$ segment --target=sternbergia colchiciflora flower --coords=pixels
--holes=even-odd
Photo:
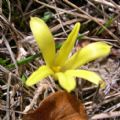
[[[55,45],[54,37],[53,36],[45,22],[41,19],[37,17],[31,17],[30,23],[30,27],[32,31],[34,37],[43,56],[44,60],[46,64],[41,66],[34,72],[33,72],[27,80],[26,83],[26,85],[31,86],[42,80],[47,77],[51,75],[55,79],[59,81],[60,86],[69,92],[71,92],[76,86],[76,77],[79,77],[87,80],[97,85],[101,84],[100,85],[101,88],[104,88],[106,84],[98,74],[94,72],[86,70],[83,70],[79,69],[81,66],[89,62],[102,57],[106,57],[110,52],[111,46],[110,46],[104,42],[96,42],[89,44],[86,46],[80,49],[71,56],[70,57],[70,53],[73,48],[79,32],[80,27],[80,23],[76,23],[73,29],[69,35],[68,34],[67,40],[65,40],[60,49],[56,52]]]

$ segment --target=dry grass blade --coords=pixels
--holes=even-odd
[[[70,110],[67,109],[73,101],[77,101],[77,108],[80,106],[78,101],[82,98],[86,111],[88,115],[88,119],[109,119],[120,120],[120,73],[120,32],[120,0],[44,0],[0,0],[0,120],[4,120],[9,119],[15,120],[22,119],[23,115],[30,110],[36,110],[30,114],[34,115],[35,111],[41,111],[41,107],[44,108],[45,115],[48,112],[53,115],[57,117],[61,117],[61,112],[62,115],[67,114]],[[47,24],[53,33],[56,46],[56,50],[59,50],[63,42],[66,38],[66,35],[70,33],[71,30],[76,22],[81,22],[81,28],[78,37],[72,52],[73,53],[79,49],[92,42],[103,41],[108,44],[112,46],[111,54],[107,58],[98,60],[81,67],[81,69],[90,70],[99,74],[103,79],[106,82],[107,86],[105,90],[98,90],[97,86],[94,86],[89,83],[77,78],[77,84],[76,89],[71,93],[75,96],[77,96],[78,100],[69,94],[65,92],[59,92],[54,94],[48,95],[53,92],[62,90],[57,81],[53,81],[50,77],[45,79],[42,83],[37,84],[31,87],[28,87],[24,84],[29,75],[33,73],[38,67],[44,64],[43,58],[36,44],[33,36],[30,30],[29,21],[31,16],[41,17]],[[55,114],[45,110],[47,104],[46,110],[49,106],[54,112],[57,108],[59,112],[56,111]],[[70,116],[73,117],[78,114],[73,114]],[[64,106],[66,101],[68,106]],[[57,107],[52,106],[57,103]],[[72,108],[72,113],[76,112]],[[63,98],[61,99],[61,94],[63,94]],[[68,114],[65,119],[69,118]],[[71,98],[71,102],[67,98]],[[51,107],[50,101],[52,103]],[[46,99],[45,96],[48,96]],[[84,108],[81,102],[82,107]]]

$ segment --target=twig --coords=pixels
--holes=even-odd
[[[44,84],[40,83],[38,85],[37,91],[36,89],[35,94],[30,104],[31,105],[26,106],[25,111],[24,109],[23,113],[27,113],[29,110],[33,108],[33,107],[37,102],[37,100],[39,96],[48,86],[47,84],[43,83]]]
[[[2,14],[2,0],[0,0],[0,14]]]
[[[110,7],[116,8],[116,6],[117,5],[115,5],[112,3],[105,0],[91,0],[93,1],[101,4],[106,5]],[[120,9],[120,6],[118,4],[117,7]]]
[[[23,13],[23,17],[21,14],[20,18],[25,17],[29,17],[35,14],[40,11],[40,10],[44,8],[43,4],[42,6],[39,7],[30,11],[30,12]]]
[[[43,5],[47,7],[55,10],[56,9],[59,11],[61,11],[68,14],[72,15],[76,17],[87,19],[89,20],[90,19],[89,16],[82,14],[70,11],[68,11],[64,9],[58,8],[59,7],[55,8],[54,6],[51,6],[45,3],[38,0],[35,0],[35,2],[36,2]],[[97,18],[92,17],[101,23],[105,24],[104,23],[106,22],[104,20]]]
[[[75,19],[67,21],[62,24],[64,26],[69,25],[78,21],[77,19]],[[50,31],[54,32],[60,29],[61,27],[61,25],[59,24],[54,27],[50,29],[52,30]]]
[[[109,108],[104,111],[105,112],[107,112],[112,111],[110,112],[117,110],[115,109],[120,108],[120,103],[116,104]]]
[[[99,25],[103,27],[103,29],[104,29],[108,32],[110,36],[119,41],[118,42],[120,45],[120,39],[110,31],[102,24],[94,17],[93,17],[84,11],[79,7],[78,7],[72,3],[67,0],[62,0],[71,6],[75,8],[79,11],[88,16],[89,18],[90,19],[94,21]]]
[[[101,15],[103,15],[107,18],[109,18],[109,15],[108,15],[103,11],[100,10],[98,6],[97,8],[96,4],[95,6],[94,3],[88,0],[87,0],[88,4],[89,4],[94,7],[97,11],[101,13]]]
[[[15,28],[7,19],[4,15],[0,15],[0,21],[1,21],[7,25],[7,27],[11,29],[13,31],[11,32],[15,32],[13,33],[21,38],[21,39],[24,38],[24,35]]]
[[[31,6],[33,2],[33,0],[29,0],[29,2],[25,9],[25,12],[27,12]]]
[[[3,39],[4,40],[6,47],[7,47],[11,57],[12,61],[13,59],[13,63],[14,63],[18,73],[18,68],[17,63],[14,57],[14,55],[8,42],[4,35],[3,36],[2,40]]]
[[[8,5],[9,12],[9,16],[8,19],[10,23],[11,20],[11,5],[9,0],[6,0]]]
[[[6,111],[7,113],[7,111],[12,112],[14,110],[9,110],[4,107],[0,107],[0,110]],[[24,114],[23,112],[19,111],[14,111],[15,113]]]
[[[20,78],[11,72],[1,65],[0,66],[0,70],[3,72],[7,74],[11,73],[11,76],[16,79],[20,87],[21,85],[22,87],[22,82],[21,78]],[[24,88],[22,89],[30,96],[32,96],[30,92],[29,94],[29,91],[28,91]]]
[[[11,73],[9,73],[8,78],[8,82],[7,87],[8,85],[7,90],[7,101],[6,105],[7,109],[10,109],[10,90],[11,78]],[[6,116],[7,116],[7,120],[10,120],[10,111],[7,111]]]
[[[58,18],[58,20],[60,24],[62,29],[66,36],[67,36],[67,34],[65,30],[62,22],[60,16],[59,11],[56,9],[55,9],[57,14],[56,15]],[[57,9],[56,3],[55,6]],[[55,2],[55,1],[54,0],[54,2]]]
[[[98,114],[94,115],[91,119],[92,120],[99,120],[103,119],[112,118],[119,117],[120,115],[120,111],[115,111],[117,112],[111,112]]]

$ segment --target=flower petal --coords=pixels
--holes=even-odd
[[[100,85],[101,88],[105,88],[106,84],[105,83],[101,78],[101,77],[94,72],[89,71],[85,70],[68,70],[65,72],[69,75],[70,75],[74,77],[78,77],[88,80],[88,81],[93,83],[97,85],[101,84]]]
[[[71,51],[74,46],[74,44],[78,35],[78,34],[80,27],[80,23],[76,23],[73,29],[69,35],[66,41],[65,41],[60,49],[56,55],[55,64],[55,66],[59,66],[63,65],[64,62],[65,64],[66,59],[67,59],[69,54],[70,54]]]
[[[31,86],[35,84],[46,77],[50,75],[54,74],[52,70],[47,66],[41,66],[41,67],[31,74],[29,78],[27,79],[26,84],[27,86]]]
[[[53,37],[48,27],[45,22],[41,19],[40,19],[37,17],[31,17],[30,23],[30,27],[32,31],[34,37],[41,51],[45,61],[47,65],[51,66],[53,62],[55,55],[55,45]]]
[[[68,76],[69,75],[61,72],[54,74],[57,76],[59,83],[63,89],[64,88],[67,92],[70,92],[75,89],[76,85],[76,81],[75,81],[74,77]]]
[[[93,43],[92,43],[86,46],[78,51],[69,59],[68,59],[63,67],[63,69],[74,69],[80,67],[80,66],[85,64],[91,61],[99,58],[104,57],[108,55],[109,55],[111,48],[112,47],[107,44],[103,42],[95,42]]]

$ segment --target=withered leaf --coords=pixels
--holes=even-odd
[[[79,100],[74,96],[67,92],[63,91],[61,91],[53,93],[46,98],[40,103],[40,107],[34,111],[25,115],[24,114],[23,120],[88,120],[88,118],[83,105],[81,101]]]

